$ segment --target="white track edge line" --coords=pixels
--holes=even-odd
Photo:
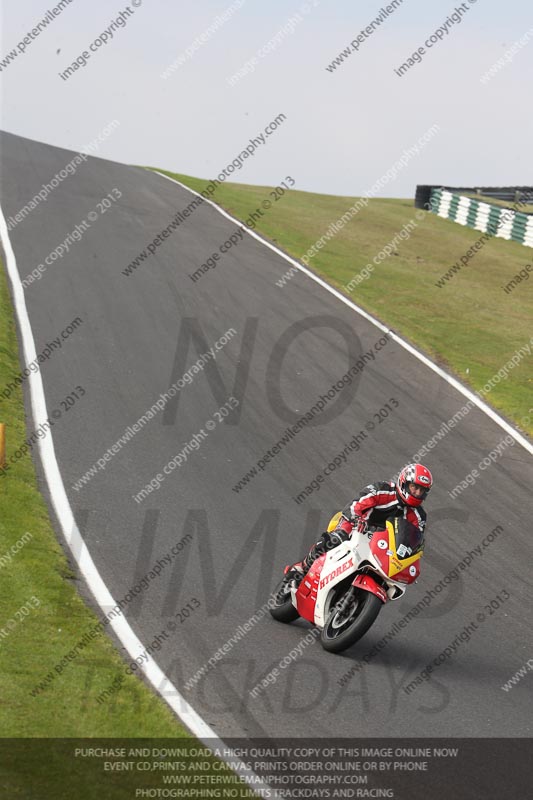
[[[478,395],[462,385],[459,381],[436,364],[432,360],[401,337],[310,270],[288,255],[255,232],[245,227],[244,223],[231,215],[211,200],[203,197],[203,200],[212,206],[224,216],[239,225],[253,237],[297,268],[349,307],[355,311],[381,330],[389,334],[391,338],[403,347],[467,398],[509,434],[526,450],[533,455],[533,444],[486,403],[479,399]],[[162,177],[178,185],[199,197],[203,196],[179,181],[156,170],[151,170]]]
[[[56,457],[51,429],[49,435],[38,439],[40,457],[54,508],[65,540],[86,582],[101,610],[106,614],[114,607],[116,603],[98,571],[76,523],[63,483]],[[155,690],[196,737],[212,750],[218,747],[224,752],[230,749],[185,699],[150,655],[146,654],[147,662],[139,667]],[[6,258],[6,265],[12,288],[15,307],[22,339],[25,363],[29,364],[37,358],[34,340],[21,282],[3,211],[0,206],[0,238]],[[48,419],[44,388],[40,371],[31,372],[28,379],[32,412],[36,429]],[[132,659],[145,652],[145,648],[130,626],[122,613],[108,622]],[[250,768],[235,755],[217,756],[229,765],[234,772],[254,790],[268,790],[272,798],[279,798],[278,794]]]

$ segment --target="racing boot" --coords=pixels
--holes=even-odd
[[[296,587],[300,584],[307,570],[305,566],[303,561],[301,561],[291,565],[287,565],[284,569],[284,574],[290,578],[292,578]]]

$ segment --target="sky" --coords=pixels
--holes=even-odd
[[[413,197],[418,183],[470,186],[533,185],[531,91],[533,72],[533,5],[525,0],[431,0],[395,0],[396,8],[386,17],[387,0],[268,0],[129,0],[64,0],[64,9],[32,39],[24,39],[60,0],[5,0],[2,4],[0,50],[0,127],[12,133],[76,151],[100,136],[98,156],[125,163],[147,165],[208,179],[216,176],[281,113],[285,121],[234,170],[230,179],[243,183],[274,186],[291,175],[296,189],[347,196],[361,196],[386,174],[390,175],[376,196]],[[333,70],[326,69],[354,40],[358,48]],[[85,63],[65,79],[60,77],[85,50]],[[383,20],[368,37],[357,37],[380,13]],[[421,47],[424,52],[399,75],[395,71]],[[483,83],[480,79],[502,58],[507,60]],[[400,168],[394,166],[406,151],[412,153]],[[436,132],[421,146],[420,139],[432,127]],[[110,135],[101,134],[116,119]],[[435,33],[432,47],[423,45]],[[5,62],[12,50],[18,55]],[[98,38],[107,31],[107,42]]]

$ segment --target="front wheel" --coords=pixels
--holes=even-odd
[[[276,620],[285,623],[289,623],[294,621],[300,616],[293,604],[290,586],[295,577],[289,570],[271,596],[272,604],[269,609],[272,617]]]
[[[358,641],[369,629],[376,619],[383,604],[381,600],[372,593],[361,590],[356,590],[352,587],[333,607],[327,618],[320,638],[322,646],[327,651],[337,653],[343,651]]]

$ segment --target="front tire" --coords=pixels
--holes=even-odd
[[[294,621],[300,616],[293,604],[290,588],[291,583],[294,579],[294,574],[288,572],[283,578],[272,595],[271,598],[274,603],[269,609],[272,617],[276,620],[283,623],[289,623]]]
[[[381,600],[372,593],[362,590],[353,590],[344,595],[333,607],[326,620],[320,639],[323,648],[327,651],[335,653],[342,652],[362,638],[376,620],[383,604]]]

